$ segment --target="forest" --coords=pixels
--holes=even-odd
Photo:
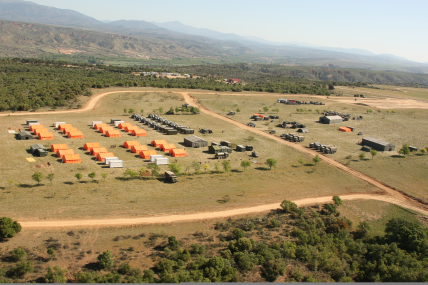
[[[98,255],[97,259],[82,268],[77,272],[70,272],[66,276],[67,270],[57,266],[43,270],[39,269],[40,277],[35,280],[28,280],[25,276],[33,271],[33,262],[34,256],[31,251],[18,248],[3,254],[0,275],[0,282],[21,281],[30,281],[56,283],[66,282],[89,283],[142,283],[211,282],[262,282],[266,281],[301,282],[428,282],[428,230],[420,223],[410,222],[400,218],[394,218],[388,221],[382,236],[371,236],[368,222],[361,222],[354,227],[350,220],[340,215],[342,201],[339,196],[334,196],[332,202],[319,207],[298,207],[295,203],[285,200],[281,203],[281,208],[262,216],[229,219],[215,224],[215,236],[208,236],[196,231],[190,240],[178,240],[173,236],[166,236],[155,234],[134,236],[134,239],[144,238],[148,246],[154,249],[152,256],[154,261],[153,266],[144,269],[132,267],[126,260],[126,254],[120,258],[114,256],[108,250]],[[52,240],[47,244],[49,260],[55,260],[55,252],[61,244]],[[117,237],[113,240],[119,240],[126,237]]]

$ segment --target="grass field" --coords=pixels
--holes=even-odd
[[[428,110],[418,109],[396,109],[394,114],[364,106],[346,104],[331,100],[324,97],[314,96],[285,95],[280,98],[310,101],[320,101],[327,104],[323,106],[310,105],[300,106],[287,105],[276,103],[278,95],[249,96],[239,95],[218,95],[196,94],[196,98],[209,109],[223,115],[232,110],[241,109],[238,113],[230,118],[245,124],[250,121],[251,115],[257,112],[264,114],[263,107],[266,106],[270,109],[279,109],[279,112],[269,112],[265,114],[279,115],[280,119],[275,122],[267,121],[256,122],[256,128],[266,131],[275,130],[278,137],[283,133],[296,133],[294,129],[284,129],[276,127],[279,122],[288,121],[297,121],[307,126],[309,133],[305,134],[306,140],[300,144],[307,146],[312,142],[318,142],[338,146],[338,153],[329,156],[356,169],[408,194],[426,201],[428,190],[428,178],[426,174],[428,163],[428,155],[411,155],[405,158],[398,155],[397,151],[380,153],[372,160],[368,152],[365,160],[361,160],[357,157],[361,152],[361,146],[357,144],[366,136],[370,136],[394,143],[398,151],[404,143],[420,148],[428,146],[428,137],[426,131],[428,124],[427,118]],[[352,120],[339,125],[326,125],[318,123],[319,117],[323,115],[318,113],[315,109],[324,110],[332,110],[351,114],[351,117],[363,115],[363,120]],[[355,132],[345,133],[338,131],[339,126],[351,126],[356,128]],[[304,113],[296,111],[301,108],[305,109]],[[374,110],[371,114],[366,113],[368,109]],[[357,132],[363,132],[363,136],[358,136]],[[297,165],[298,158],[292,162]]]
[[[373,86],[381,89],[366,88],[362,87],[338,87],[335,91],[336,94],[342,93],[345,96],[352,96],[355,94],[363,94],[367,97],[395,97],[428,101],[428,88],[399,87],[395,86],[385,85],[373,85]]]
[[[173,93],[162,93],[142,92],[136,93],[110,95],[103,99],[93,111],[79,114],[58,114],[40,115],[28,118],[24,116],[0,117],[0,147],[8,151],[1,154],[2,158],[0,166],[2,188],[0,192],[3,214],[18,219],[49,219],[56,218],[133,216],[154,215],[224,209],[276,202],[286,199],[353,192],[372,192],[377,190],[366,183],[336,169],[322,163],[317,166],[301,166],[296,162],[303,156],[308,162],[310,158],[272,140],[262,138],[222,121],[217,121],[206,115],[175,115],[165,116],[179,123],[193,128],[210,127],[215,133],[211,135],[199,135],[210,141],[228,140],[236,144],[251,144],[260,155],[256,163],[252,163],[252,168],[244,172],[240,166],[241,160],[256,161],[250,158],[249,153],[234,152],[229,159],[232,165],[232,175],[212,173],[179,177],[179,183],[171,185],[161,180],[123,180],[123,169],[112,170],[97,162],[81,148],[87,142],[99,142],[125,162],[125,167],[137,171],[149,163],[121,146],[125,140],[136,140],[122,131],[122,138],[107,138],[90,127],[91,122],[97,120],[108,122],[114,117],[136,124],[122,108],[144,109],[145,115],[160,107],[166,109],[183,105],[182,97]],[[34,158],[37,162],[30,163],[25,159],[33,156],[26,152],[31,145],[40,141],[19,141],[6,131],[10,127],[24,127],[25,119],[37,119],[54,133],[55,140],[42,143],[49,147],[55,143],[65,143],[82,157],[82,164],[63,164],[51,153],[45,158]],[[206,149],[186,149],[189,157],[176,159],[183,169],[194,161],[209,165],[213,172],[215,161]],[[52,125],[56,121],[66,121],[83,132],[85,139],[71,140],[54,130]],[[182,149],[184,135],[166,136],[149,128],[148,136],[137,139],[143,144],[148,144],[155,139],[164,139]],[[52,185],[45,179],[40,187],[30,178],[35,171],[41,171],[45,177],[52,172],[55,176]],[[278,160],[278,168],[268,171],[263,162],[272,157]],[[87,175],[93,171],[97,173],[96,183],[92,183]],[[75,173],[83,173],[83,183],[78,183]],[[229,195],[230,202],[222,204],[224,195]],[[106,181],[101,178],[101,173],[108,173]],[[117,148],[109,148],[116,144]]]

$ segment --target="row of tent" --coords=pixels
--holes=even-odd
[[[116,127],[127,132],[128,133],[130,133],[134,136],[140,137],[141,136],[147,136],[147,132],[143,129],[141,129],[137,126],[132,125],[132,123],[127,123],[123,121],[117,120],[112,120],[115,126]],[[120,131],[115,129],[111,126],[107,125],[107,123],[104,123],[100,121],[93,121],[92,124],[93,128],[104,134],[108,137],[112,137],[116,138],[121,137]]]
[[[95,156],[98,161],[103,162],[111,168],[123,168],[124,162],[117,157],[111,152],[108,151],[106,147],[101,147],[99,143],[86,143],[83,148],[91,153],[91,155]]]
[[[72,164],[81,163],[81,159],[79,154],[75,154],[73,150],[68,148],[67,144],[52,144],[51,147],[51,151],[56,153],[57,156],[61,158],[63,163]]]
[[[55,127],[62,132],[67,135],[68,138],[73,139],[78,139],[83,138],[83,133],[76,128],[71,125],[72,124],[67,124],[64,122],[55,122]]]
[[[41,140],[53,140],[54,138],[53,133],[49,131],[49,130],[39,123],[30,123],[30,131],[34,133],[34,135],[38,136],[38,139]]]
[[[194,129],[192,129],[162,117],[156,114],[149,114],[147,118],[138,114],[134,114],[130,117],[134,119],[135,119],[146,125],[147,125],[168,135],[175,135],[179,132],[183,134],[194,134]]]

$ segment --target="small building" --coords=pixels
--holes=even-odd
[[[124,130],[129,133],[131,133],[135,130],[139,130],[139,127],[137,126],[126,126]]]
[[[30,132],[24,131],[20,131],[17,135],[17,139],[20,140],[32,140],[33,138],[32,134]]]
[[[46,149],[43,145],[39,144],[35,144],[30,147],[30,152],[34,155],[36,150],[39,149],[46,150]]]
[[[371,137],[367,137],[363,138],[361,145],[366,146],[368,146],[379,151],[394,151],[395,149],[395,145],[391,143],[378,139]]]
[[[175,129],[167,129],[166,132],[167,135],[177,135],[178,133],[179,132]]]
[[[37,129],[44,129],[44,126],[39,123],[37,123],[37,125],[34,124],[30,126],[29,130],[33,132]]]
[[[212,154],[216,154],[220,152],[222,152],[222,150],[221,146],[216,145],[212,145],[208,147],[210,153]]]
[[[26,123],[29,127],[30,125],[30,123],[38,123],[38,121],[33,119],[29,119],[31,120],[26,120]]]
[[[107,163],[111,160],[121,160],[117,157],[106,157],[104,160],[105,164],[107,165],[110,163]]]
[[[230,79],[228,79],[227,82],[232,84],[239,83],[242,81],[240,79],[232,78]]]
[[[119,124],[118,128],[120,129],[124,129],[129,126],[132,126],[132,123],[124,123],[126,122]]]
[[[254,147],[253,149],[253,146],[250,145],[246,145],[246,151],[253,151]]]
[[[113,127],[106,125],[104,127],[104,125],[98,129],[100,133],[105,134],[108,132],[106,131],[113,131],[114,129]]]
[[[241,152],[245,152],[246,151],[246,147],[242,145],[237,145],[236,150],[236,151]]]
[[[176,146],[173,144],[163,144],[159,146],[159,148],[161,151],[168,152],[168,154],[170,150],[175,149],[176,149]]]
[[[182,128],[178,131],[180,131],[180,133],[185,134],[194,134],[194,129],[186,128]]]
[[[60,124],[59,126],[58,124],[58,129],[63,132],[64,129],[67,128],[72,127],[72,125],[70,124]]]
[[[124,162],[121,160],[109,160],[109,164],[108,162],[109,168],[123,168],[124,166]]]
[[[83,137],[83,133],[80,131],[70,131],[72,132],[68,132],[67,135],[69,139],[82,139]]]
[[[46,157],[48,155],[48,151],[45,149],[36,149],[33,154],[35,156],[42,157]]]
[[[220,144],[222,146],[232,147],[232,143],[227,141],[221,141]]]
[[[334,116],[328,116],[320,117],[319,122],[323,123],[324,124],[341,124],[343,121],[342,117],[336,115]]]
[[[45,128],[38,128],[34,130],[34,134],[38,136],[40,133],[50,132],[49,131],[49,130]]]
[[[187,146],[194,148],[207,147],[208,145],[208,141],[205,140],[194,135],[191,135],[184,138],[184,144]]]
[[[155,159],[154,162],[157,165],[168,165],[169,163],[169,158],[167,157],[159,157]]]
[[[231,154],[232,152],[232,148],[230,147],[225,146],[221,146],[221,152],[226,153],[227,153]]]
[[[112,124],[116,124],[114,123],[118,121],[124,122],[120,119],[111,119],[110,123]]]
[[[154,159],[160,158],[165,156],[161,155],[150,155],[150,162],[154,162],[156,160]]]

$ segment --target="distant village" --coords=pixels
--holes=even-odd
[[[162,73],[156,72],[141,72],[140,75],[143,76],[166,76],[179,77],[183,76],[189,78],[193,77],[192,76],[188,74],[181,75],[183,74],[179,73],[175,73],[161,72]],[[241,81],[240,79],[232,78],[230,79],[223,79],[223,82],[230,84],[236,84],[241,83]]]

